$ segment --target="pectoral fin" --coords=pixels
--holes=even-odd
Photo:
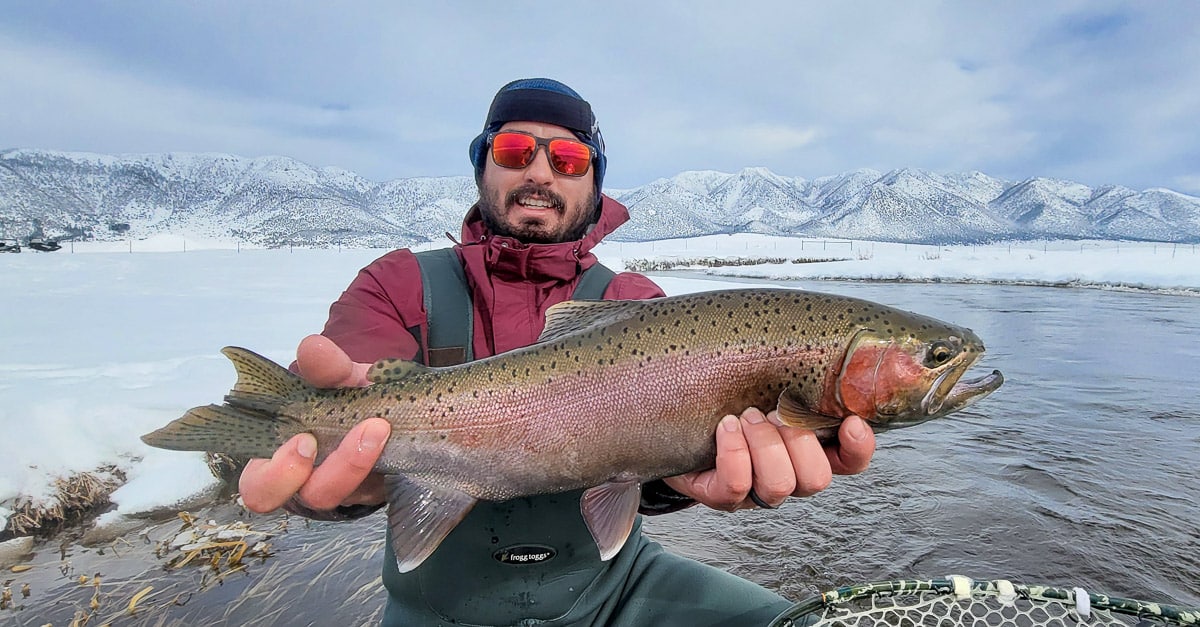
[[[619,552],[628,538],[634,524],[641,498],[641,487],[639,482],[632,479],[626,480],[615,480],[586,490],[581,497],[581,510],[585,522],[598,547],[602,560],[609,560]]]
[[[808,408],[803,397],[795,386],[790,386],[782,392],[778,400],[778,416],[785,425],[816,430],[817,429],[839,426],[844,419],[817,413]]]
[[[402,475],[386,475],[385,486],[388,497],[388,524],[399,572],[408,572],[420,565],[437,547],[446,536],[465,516],[475,504],[476,499],[456,490],[427,486]]]

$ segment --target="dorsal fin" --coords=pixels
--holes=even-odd
[[[552,341],[579,331],[605,325],[632,317],[645,305],[643,301],[574,300],[567,300],[554,305],[547,310],[545,326],[538,339],[538,343]]]
[[[368,380],[372,383],[385,383],[398,381],[418,374],[428,372],[429,368],[416,362],[400,359],[383,359],[372,365],[366,375]]]

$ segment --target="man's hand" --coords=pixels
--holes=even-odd
[[[307,433],[297,435],[276,450],[271,459],[254,459],[247,464],[239,479],[239,490],[245,506],[252,511],[263,513],[279,509],[295,495],[309,508],[320,511],[333,509],[339,505],[376,504],[385,501],[381,476],[370,472],[390,435],[390,424],[382,418],[370,418],[354,426],[337,448],[328,455],[318,467],[313,467],[317,444],[314,437]],[[369,385],[365,375],[371,364],[356,363],[332,341],[320,335],[312,335],[305,338],[298,347],[296,364],[300,374],[308,383],[321,388],[360,387]]]
[[[866,469],[875,449],[874,433],[860,417],[852,416],[843,421],[838,432],[838,443],[823,448],[812,430],[781,426],[775,413],[765,416],[759,410],[752,408],[743,412],[740,418],[730,415],[721,420],[716,433],[717,455],[715,468],[664,479],[671,488],[709,507],[729,511],[757,506],[751,497],[751,490],[763,503],[775,507],[791,496],[809,496],[827,488],[834,474],[856,474]]]

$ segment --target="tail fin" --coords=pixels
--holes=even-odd
[[[233,362],[238,374],[237,383],[227,396],[225,405],[209,405],[190,409],[184,416],[155,431],[142,436],[143,442],[154,447],[174,450],[219,452],[237,456],[270,457],[279,446],[292,436],[304,430],[304,426],[294,418],[280,415],[280,410],[289,403],[302,399],[313,391],[302,379],[266,358],[243,348],[227,347],[221,351]]]

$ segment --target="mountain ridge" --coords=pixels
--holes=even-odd
[[[377,184],[342,168],[316,168],[282,155],[252,158],[216,153],[168,153],[125,155],[11,149],[0,152],[0,239],[120,240],[169,233],[189,233],[216,239],[232,238],[263,246],[407,246],[441,239],[446,232],[458,233],[462,216],[478,196],[473,178],[466,176],[403,178]],[[634,188],[606,192],[630,208],[631,220],[610,239],[634,241],[738,232],[936,244],[1028,239],[1113,239],[1200,243],[1200,198],[1160,187],[1139,191],[1117,185],[1090,186],[1043,176],[1010,182],[976,171],[940,174],[914,168],[901,168],[885,172],[863,169],[812,179],[783,176],[761,167],[749,167],[736,172],[688,171]]]

